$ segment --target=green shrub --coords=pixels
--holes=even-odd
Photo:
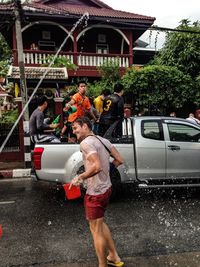
[[[1,123],[10,124],[14,124],[18,117],[18,111],[16,108],[15,110],[11,110],[3,112],[1,120]]]

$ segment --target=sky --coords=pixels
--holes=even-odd
[[[125,1],[119,0],[101,0],[106,4],[115,9],[126,11],[137,14],[150,16],[156,18],[154,24],[160,27],[171,28],[176,28],[179,24],[180,21],[184,19],[188,19],[192,22],[199,20],[200,22],[200,0],[123,0]],[[149,37],[149,32],[145,33],[140,39],[148,43],[150,48],[155,48],[155,41],[156,31],[150,39]],[[165,33],[160,33],[158,36],[157,48],[161,48],[164,42]]]

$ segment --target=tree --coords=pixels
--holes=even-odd
[[[99,81],[97,81],[93,84],[89,84],[88,87],[88,94],[91,96],[95,96],[99,95],[102,91],[102,90],[107,89],[113,90],[114,84],[121,80],[120,74],[119,59],[114,59],[116,60],[107,60],[99,67],[98,68],[99,72],[101,75],[101,80]]]
[[[196,89],[193,81],[190,76],[185,74],[179,70],[175,67],[163,66],[152,65],[139,69],[135,69],[135,68],[128,70],[126,74],[122,77],[122,81],[124,85],[125,91],[133,93],[135,99],[135,103],[139,102],[140,107],[145,108],[151,109],[152,107],[160,110],[162,114],[166,113],[170,110],[180,108],[189,101],[194,101],[196,98]]]
[[[10,59],[11,57],[11,50],[4,38],[0,32],[0,61],[5,61]]]
[[[93,83],[88,83],[88,96],[91,97],[96,97],[101,94],[102,90],[106,87],[105,86],[102,81],[96,81]]]
[[[10,66],[11,51],[7,43],[1,33],[0,34],[0,77],[6,77],[6,76],[8,72],[9,64]]]
[[[0,77],[6,77],[7,76],[10,63],[8,60],[3,60],[5,61],[0,61]]]
[[[117,58],[114,60],[106,60],[98,69],[101,75],[102,79],[107,85],[111,87],[115,83],[120,80],[119,62],[119,59]]]
[[[180,21],[182,22],[177,28],[180,32],[169,32],[166,37],[166,40],[164,46],[155,58],[152,64],[157,65],[163,65],[177,67],[178,69],[194,78],[200,73],[200,25],[199,21],[195,21],[192,25],[188,19]],[[188,32],[181,32],[183,30]]]
[[[52,65],[52,67],[65,67],[70,70],[74,70],[78,67],[75,64],[71,63],[71,61],[67,58],[64,56],[59,56],[57,57],[56,57]],[[48,56],[44,61],[46,62],[41,65],[43,66],[48,66],[50,62],[55,58],[53,57],[55,56],[52,55]]]
[[[197,90],[195,91],[197,91],[196,95],[196,99],[194,103],[199,107],[200,103],[200,74],[199,74],[196,79],[196,84]]]

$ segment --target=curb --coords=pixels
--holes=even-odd
[[[11,170],[0,170],[0,179],[15,178],[21,178],[30,177],[31,175],[31,169],[15,169]]]

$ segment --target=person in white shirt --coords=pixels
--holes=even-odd
[[[104,221],[104,214],[106,210],[112,190],[112,186],[110,178],[110,167],[109,160],[111,155],[113,158],[112,164],[116,167],[123,164],[123,160],[118,151],[110,141],[100,136],[96,136],[92,131],[92,125],[90,119],[85,117],[75,119],[72,125],[73,132],[77,137],[77,139],[80,143],[80,149],[82,153],[85,171],[71,180],[70,188],[73,185],[78,185],[84,181],[87,188],[86,194],[84,198],[85,213],[88,221],[94,242],[95,248],[99,263],[98,267],[116,266],[120,267],[124,266],[124,263],[119,256],[108,225]]]
[[[185,119],[195,124],[200,124],[200,121],[196,118],[195,118],[193,113],[189,113],[189,117]]]

